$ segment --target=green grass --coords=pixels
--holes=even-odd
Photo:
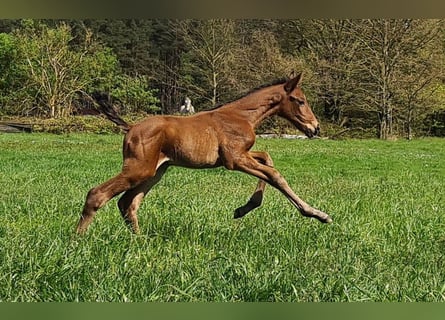
[[[312,205],[329,213],[335,221],[332,225],[324,225],[315,220],[302,217],[278,191],[268,187],[263,206],[240,220],[232,220],[233,209],[245,203],[255,188],[256,180],[244,174],[221,169],[195,170],[171,167],[160,183],[148,194],[139,211],[141,235],[132,235],[123,224],[114,199],[100,211],[85,237],[75,237],[73,232],[88,190],[116,174],[121,169],[121,135],[96,135],[2,134],[0,138],[0,295],[0,301],[445,301],[445,161],[445,140],[433,139],[398,141],[259,140],[254,149],[269,151],[277,167],[299,196]]]

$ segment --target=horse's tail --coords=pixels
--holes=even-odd
[[[91,96],[99,106],[99,111],[104,114],[107,118],[121,128],[124,132],[128,132],[131,126],[124,120],[120,117],[117,111],[112,104],[110,100],[110,96],[106,93],[98,92],[94,92]]]

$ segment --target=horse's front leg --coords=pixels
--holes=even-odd
[[[324,223],[331,223],[332,221],[331,217],[327,214],[319,210],[312,207],[297,196],[289,186],[287,182],[275,168],[263,164],[255,159],[255,154],[251,152],[249,152],[238,158],[235,169],[252,175],[268,183],[283,193],[300,212],[303,216],[315,218]]]
[[[256,189],[253,194],[249,200],[245,205],[240,207],[235,210],[234,215],[234,219],[240,218],[244,216],[248,213],[262,204],[263,197],[266,184],[261,178],[258,182]],[[250,152],[250,155],[255,159],[266,166],[273,167],[273,162],[269,154],[265,152],[260,152],[256,151],[254,152]]]

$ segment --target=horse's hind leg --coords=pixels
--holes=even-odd
[[[123,165],[125,170],[113,178],[98,186],[90,190],[88,193],[82,213],[81,217],[78,223],[76,230],[77,233],[84,233],[92,221],[98,210],[106,204],[112,198],[121,193],[137,186],[151,177],[155,176],[156,167],[150,168],[146,168],[146,164],[136,161],[129,161]]]
[[[264,191],[266,184],[261,178],[258,182],[256,189],[253,194],[249,200],[245,205],[240,207],[235,210],[234,215],[234,219],[240,218],[244,216],[251,211],[257,207],[261,206],[263,198]],[[256,151],[257,152],[251,152],[252,157],[261,163],[270,167],[273,167],[273,162],[271,158],[268,153]]]
[[[122,216],[127,225],[131,228],[134,233],[139,233],[139,228],[137,215],[137,211],[142,201],[145,196],[151,189],[154,185],[158,183],[164,174],[168,166],[166,163],[158,168],[155,175],[142,183],[136,187],[125,192],[119,200],[118,202],[118,206]]]
[[[82,214],[77,225],[76,232],[79,233],[84,233],[87,229],[89,225],[92,221],[98,210],[106,204],[110,199],[124,191],[132,187],[130,181],[122,172],[120,174],[98,186],[92,189],[88,192]]]

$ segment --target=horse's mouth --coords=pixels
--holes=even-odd
[[[318,126],[314,128],[306,127],[304,131],[303,131],[308,138],[313,138],[319,135],[320,133],[320,127]]]
[[[307,137],[310,138],[312,138],[316,135],[311,131],[313,130],[309,130],[309,129],[304,132]]]

